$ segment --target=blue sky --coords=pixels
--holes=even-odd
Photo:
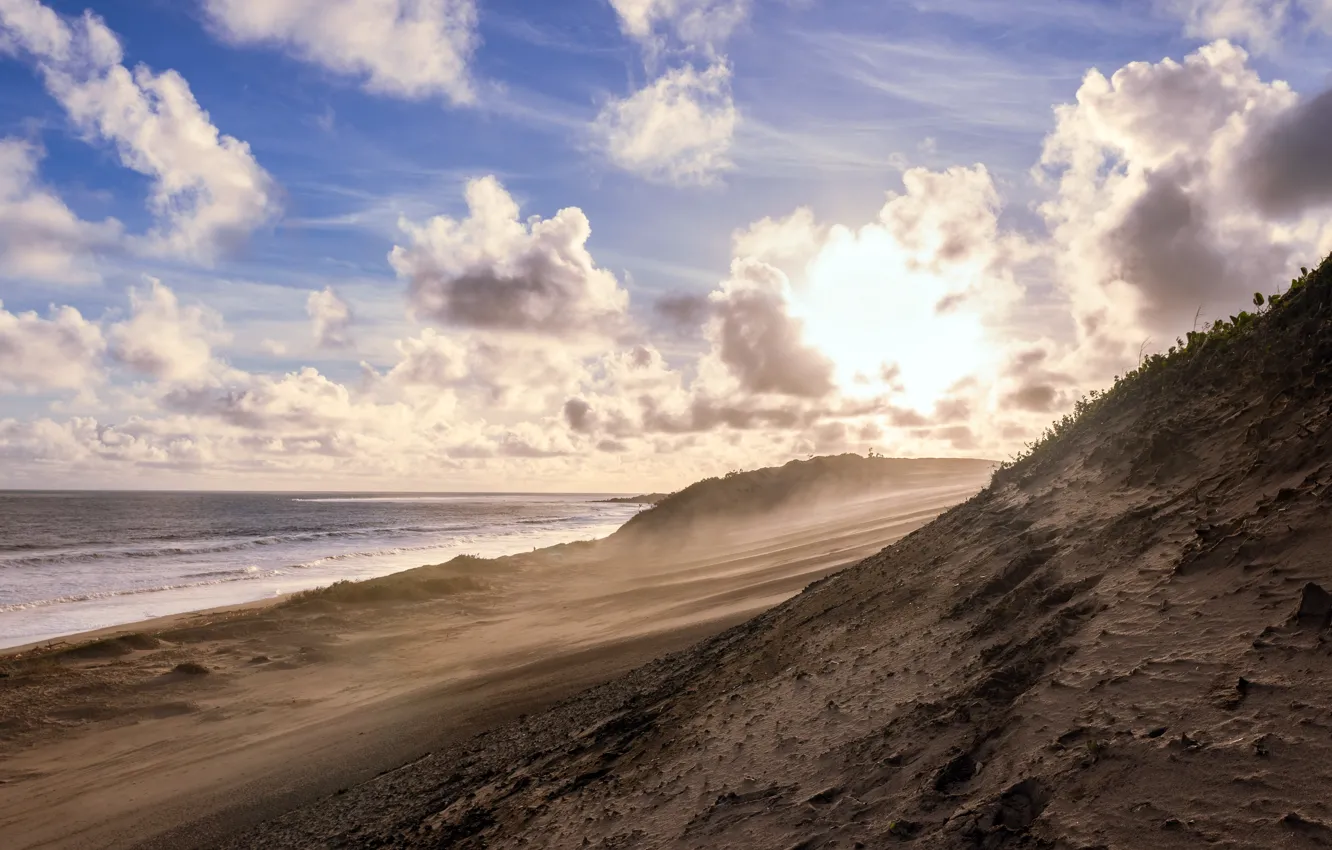
[[[41,378],[31,356],[0,384],[0,445],[15,462],[5,485],[111,478],[149,486],[302,484],[314,477],[417,488],[423,462],[475,486],[510,490],[517,474],[554,488],[587,485],[677,484],[700,472],[814,451],[887,446],[901,453],[1002,454],[1110,372],[1102,356],[1157,328],[1127,308],[1114,341],[1087,339],[1078,319],[1122,284],[1151,300],[1150,281],[1125,276],[1123,261],[1093,281],[1069,280],[1067,255],[1089,231],[1097,203],[1056,187],[1031,175],[1054,133],[1090,152],[1114,149],[1103,167],[1148,179],[1167,164],[1116,136],[1092,137],[1110,118],[1057,132],[1055,106],[1075,103],[1086,73],[1146,62],[1158,78],[1221,35],[1249,49],[1241,64],[1273,104],[1253,125],[1314,96],[1329,84],[1322,0],[1304,0],[1272,29],[1273,3],[1239,0],[1249,17],[1220,19],[1213,0],[1027,0],[1004,4],[974,0],[645,0],[341,2],[350,16],[434,6],[441,15],[474,16],[465,75],[473,102],[459,104],[453,81],[410,95],[369,85],[370,72],[334,67],[350,37],[329,39],[311,19],[265,36],[239,36],[245,0],[47,0],[68,29],[90,11],[120,40],[125,67],[177,72],[219,133],[248,145],[254,167],[271,179],[271,209],[203,253],[125,247],[161,223],[149,204],[155,178],[127,166],[119,141],[80,122],[49,84],[45,59],[14,16],[41,6],[34,0],[0,0],[0,138],[28,145],[38,184],[82,222],[120,221],[125,244],[93,250],[80,283],[30,273],[0,239],[0,300],[9,315],[38,314],[9,332],[37,345],[53,306],[71,306],[91,326],[86,381]],[[865,279],[878,296],[898,285],[974,295],[978,361],[946,374],[988,386],[986,398],[968,397],[974,421],[944,422],[938,410],[966,387],[926,394],[884,383],[871,416],[852,416],[854,371],[817,342],[841,321],[811,305],[852,300],[807,296],[832,285],[829,233],[882,226],[904,247],[922,214],[905,204],[914,199],[936,211],[973,201],[983,207],[984,261],[921,281]],[[389,375],[427,328],[446,338],[455,359],[571,358],[584,371],[529,386],[492,363],[487,386],[456,376],[432,388],[453,407],[427,416],[429,427],[468,432],[467,448],[423,455],[420,445],[366,468],[320,456],[306,465],[292,447],[251,468],[237,453],[263,427],[180,405],[181,392],[256,397],[306,366],[346,391],[354,404],[423,407],[423,387],[394,396],[366,374]],[[492,175],[528,218],[576,207],[592,230],[579,248],[627,299],[614,329],[469,319],[456,301],[425,311],[417,293],[442,285],[446,300],[475,269],[461,267],[441,285],[435,267],[469,251],[463,241],[412,247],[399,223],[468,217],[465,185]],[[634,391],[607,385],[605,357],[646,347],[660,361],[663,410],[735,404],[764,424],[649,427],[644,409],[625,408]],[[197,371],[165,368],[166,350],[136,361],[114,328],[131,321],[151,276],[168,294],[153,332],[207,349]],[[1240,221],[1235,210],[1208,207],[1214,241],[1240,227],[1249,239],[1277,239],[1291,256],[1328,247],[1317,208],[1297,223]],[[1022,352],[1043,351],[1049,403],[1022,409],[1002,428],[986,430]],[[803,207],[812,212],[802,237],[783,233],[789,249],[740,257],[734,234]],[[793,356],[835,361],[836,388],[816,397],[761,378],[764,368],[796,369]],[[939,175],[980,165],[988,189],[918,198],[903,183],[908,168]],[[364,431],[369,410],[267,439],[410,442]],[[308,300],[327,287],[349,311],[342,343],[321,345]],[[41,422],[70,433],[74,417],[97,421],[95,445],[56,446],[33,435]],[[674,73],[688,73],[670,102],[699,112],[634,112]],[[669,328],[654,304],[693,297],[699,308],[697,328]],[[1081,176],[1109,207],[1128,209],[1139,199],[1094,174]],[[1219,173],[1183,188],[1199,204],[1220,204],[1229,178]],[[142,455],[109,450],[104,431],[134,420]],[[567,404],[599,395],[600,425],[573,426]],[[790,351],[726,350],[728,327],[736,340],[784,339]],[[856,369],[912,359],[889,338]],[[387,260],[395,246],[432,254],[405,273]],[[753,259],[781,279],[736,273],[731,261]],[[872,233],[845,249],[873,269]],[[178,458],[151,441],[198,443]],[[1272,86],[1280,78],[1297,93],[1286,103]],[[883,213],[888,193],[904,193],[898,211]],[[727,312],[751,301],[774,313]],[[583,302],[555,301],[552,309],[577,312]],[[1129,123],[1169,122],[1159,110]],[[1220,58],[1203,63],[1220,80]],[[649,23],[635,32],[634,7]],[[511,395],[543,399],[514,406]]]

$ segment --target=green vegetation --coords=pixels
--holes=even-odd
[[[1138,368],[1116,378],[1109,390],[1091,392],[1076,403],[1073,411],[1050,425],[1037,441],[1026,444],[1026,449],[996,469],[992,479],[992,487],[1012,481],[1044,459],[1052,456],[1068,438],[1104,422],[1106,417],[1122,408],[1126,400],[1141,401],[1143,391],[1157,388],[1185,376],[1204,359],[1261,335],[1284,314],[1297,308],[1317,283],[1320,290],[1332,286],[1332,259],[1330,255],[1316,271],[1301,267],[1301,275],[1293,279],[1287,292],[1265,296],[1255,292],[1253,299],[1256,312],[1243,311],[1236,315],[1205,324],[1201,330],[1190,331],[1166,351],[1143,357]]]

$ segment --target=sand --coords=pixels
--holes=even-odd
[[[471,567],[450,579],[457,592],[408,604],[244,607],[172,618],[89,636],[100,641],[73,653],[47,651],[0,655],[0,831],[4,847],[209,847],[268,818],[331,795],[335,800],[380,774],[538,710],[668,652],[682,649],[784,601],[811,582],[878,550],[977,490],[985,480],[973,471],[934,486],[786,516],[778,526],[748,525],[690,548],[680,534],[626,551],[563,549]],[[207,673],[185,672],[181,664],[206,667]]]

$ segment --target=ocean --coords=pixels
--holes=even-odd
[[[10,647],[165,615],[253,601],[348,579],[368,579],[466,554],[493,557],[610,534],[636,512],[640,506],[597,501],[600,495],[353,494],[122,492],[0,492],[0,647]]]

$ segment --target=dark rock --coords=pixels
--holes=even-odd
[[[962,754],[949,761],[936,775],[933,785],[934,789],[942,793],[947,793],[955,786],[966,782],[975,776],[978,771],[978,765],[970,754]]]
[[[176,666],[173,670],[173,672],[186,675],[196,676],[210,674],[210,669],[203,665],[193,662],[184,662]]]
[[[902,819],[900,820],[895,820],[890,823],[888,831],[891,836],[899,838],[908,839],[914,838],[921,829],[921,825],[913,821]]]
[[[1025,831],[1045,809],[1052,797],[1051,788],[1039,779],[1026,779],[1011,787],[1001,795],[994,817],[994,825],[1015,832]]]
[[[1161,726],[1163,727],[1158,727],[1151,730],[1146,733],[1146,737],[1153,739],[1162,737],[1168,730],[1168,727]]]
[[[834,802],[841,794],[843,790],[841,786],[832,786],[822,790],[808,798],[807,802],[818,805],[825,805]]]
[[[1317,843],[1326,844],[1332,841],[1332,828],[1320,821],[1306,817],[1297,812],[1290,812],[1281,819],[1280,823],[1290,830],[1301,833],[1314,839]]]
[[[1304,585],[1300,604],[1294,619],[1298,625],[1309,628],[1320,629],[1326,628],[1332,620],[1332,595],[1316,583],[1311,582]]]

